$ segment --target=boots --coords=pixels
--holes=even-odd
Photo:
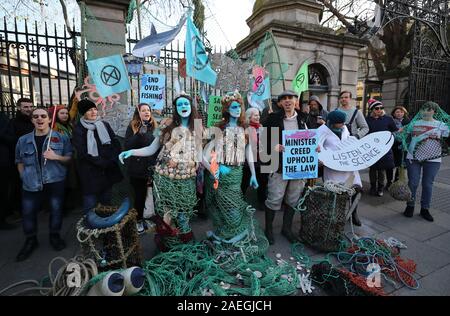
[[[265,211],[265,233],[266,237],[268,240],[270,245],[273,245],[274,243],[273,230],[273,222],[275,215],[275,211],[270,209],[266,206],[264,207]]]
[[[283,222],[281,234],[291,243],[296,243],[297,239],[291,230],[292,226],[293,217],[295,213],[295,211],[292,207],[286,206],[283,217]]]

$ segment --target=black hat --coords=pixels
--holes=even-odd
[[[84,99],[79,102],[78,103],[78,111],[82,116],[88,111],[92,108],[96,108],[96,105],[91,101],[87,99]]]

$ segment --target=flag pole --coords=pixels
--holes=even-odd
[[[57,107],[54,106],[54,113],[53,111],[51,126],[49,135],[49,139],[47,145],[46,151],[49,151],[51,139],[54,126],[55,122],[56,115],[57,111]],[[44,166],[46,165],[47,159],[45,159],[44,162]]]

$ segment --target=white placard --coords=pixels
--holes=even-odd
[[[391,132],[385,131],[387,132],[380,132],[372,133],[359,140],[353,137],[350,138],[340,143],[337,150],[326,150],[322,148],[319,154],[319,160],[323,162],[328,168],[338,171],[358,171],[368,168],[376,163],[380,159],[389,152],[394,142],[394,137]]]

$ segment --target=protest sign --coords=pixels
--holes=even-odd
[[[152,106],[152,110],[163,110],[164,106],[165,84],[165,75],[159,74],[160,75],[154,74],[146,74],[142,76],[141,82],[140,99],[140,103],[146,103]]]
[[[86,61],[90,76],[92,79],[100,96],[105,98],[113,94],[117,94],[131,89],[131,88],[128,76],[128,71],[125,65],[122,55],[115,55]]]
[[[219,96],[210,96],[209,99],[208,108],[208,112],[207,127],[215,126],[217,123],[221,121],[222,117],[222,110],[221,97]]]
[[[318,177],[318,155],[316,150],[318,143],[317,134],[316,130],[284,130],[282,136],[284,149],[283,158],[283,180],[308,179],[313,179]]]
[[[371,166],[389,152],[394,142],[394,137],[391,132],[384,131],[386,132],[380,132],[372,133],[359,140],[353,137],[352,137],[340,143],[337,150],[328,150],[322,149],[319,154],[319,158],[328,168],[339,171],[357,171],[365,169]],[[325,134],[320,137],[327,137],[327,135]]]

